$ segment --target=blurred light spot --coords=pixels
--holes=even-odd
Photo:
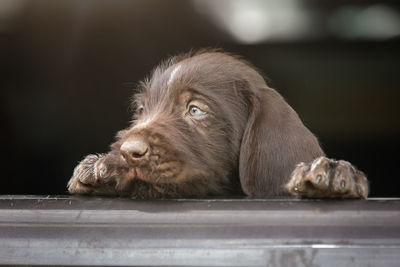
[[[27,0],[0,0],[0,31],[4,31],[8,30],[9,26],[9,22],[21,11]]]
[[[239,42],[249,44],[259,43],[268,40],[280,40],[295,39],[305,36],[310,29],[311,24],[311,18],[302,5],[302,1],[292,0],[222,0],[216,1],[194,0],[192,2],[197,10],[210,18],[217,26],[226,31],[235,39]]]
[[[383,39],[391,38],[400,35],[400,13],[396,10],[388,6],[382,5],[375,5],[365,8],[350,6],[343,7],[336,11],[332,16],[329,23],[332,31],[334,33],[340,37],[346,38]]]
[[[227,26],[231,34],[238,40],[245,43],[256,43],[261,41],[268,37],[271,33],[270,21],[268,19],[265,13],[259,9],[247,8],[241,12],[234,15],[231,21]]]

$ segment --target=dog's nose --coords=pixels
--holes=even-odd
[[[127,161],[132,160],[140,160],[147,154],[149,150],[149,146],[148,143],[141,139],[136,139],[132,140],[128,140],[123,143],[120,148],[121,153],[122,155]]]

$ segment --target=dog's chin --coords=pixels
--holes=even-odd
[[[186,180],[187,176],[187,169],[182,164],[171,169],[164,170],[159,168],[151,169],[144,166],[138,166],[130,168],[130,173],[134,174],[134,178],[148,183],[155,184],[165,184],[178,183]]]
[[[135,179],[137,179],[151,184],[158,185],[174,184],[174,185],[190,183],[197,181],[204,181],[208,178],[213,176],[209,171],[202,169],[198,169],[184,163],[180,164],[176,164],[176,161],[173,168],[163,169],[163,165],[159,165],[154,169],[149,169],[142,166],[140,167],[134,167]]]

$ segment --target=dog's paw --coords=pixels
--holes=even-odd
[[[99,187],[105,187],[107,169],[105,165],[106,164],[102,164],[104,155],[89,155],[77,165],[74,170],[72,178],[69,181],[67,186],[68,190],[71,194],[90,194],[95,193],[99,191]]]
[[[69,181],[67,186],[68,190],[71,194],[92,195],[105,195],[112,196],[119,195],[124,196],[129,194],[132,187],[132,183],[136,175],[135,170],[127,167],[120,160],[120,155],[113,153],[107,153],[109,154],[89,155],[77,165],[74,170],[72,178]]]
[[[363,173],[348,162],[342,160],[338,161],[324,157],[319,157],[309,164],[303,163],[298,164],[293,172],[290,180],[286,185],[286,189],[292,194],[299,197],[312,198],[367,198],[368,194],[368,181]]]

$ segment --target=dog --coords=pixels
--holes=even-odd
[[[139,84],[139,88],[133,99],[134,117],[130,127],[118,133],[109,153],[89,155],[80,162],[68,183],[68,190],[71,194],[119,196],[143,199],[168,198],[194,198],[225,197],[241,195],[252,198],[295,197],[318,198],[367,198],[369,190],[368,181],[364,173],[346,161],[326,158],[316,137],[306,128],[295,111],[291,108],[277,91],[269,87],[260,73],[247,61],[235,55],[215,50],[206,50],[172,57],[155,68],[149,78]]]

